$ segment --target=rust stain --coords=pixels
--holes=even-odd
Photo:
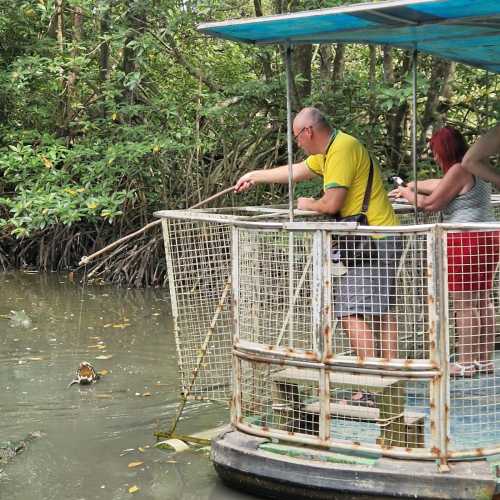
[[[439,456],[440,454],[440,449],[437,447],[435,446],[431,448],[431,453],[435,455],[435,456]]]
[[[330,333],[331,330],[329,326],[326,326],[323,332],[323,334],[326,338],[327,337],[331,334]]]

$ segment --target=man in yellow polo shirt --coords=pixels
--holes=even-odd
[[[293,182],[311,179],[318,175],[323,177],[324,194],[319,199],[299,197],[296,204],[299,209],[316,211],[320,213],[345,217],[360,213],[369,176],[371,160],[368,151],[356,138],[332,128],[319,110],[311,107],[302,109],[293,120],[293,135],[300,147],[309,155],[306,160],[293,165]],[[378,257],[375,262],[348,268],[348,272],[340,278],[334,304],[335,313],[340,320],[344,330],[348,333],[352,347],[360,358],[377,357],[374,337],[370,324],[371,320],[379,324],[380,330],[379,355],[388,359],[398,357],[397,323],[390,310],[395,298],[394,290],[396,269],[400,251],[399,238],[377,239],[374,243]],[[387,226],[397,225],[398,221],[383,186],[379,169],[374,164],[372,185],[367,212],[368,225]],[[236,184],[235,191],[240,193],[259,183],[288,183],[288,166],[282,166],[277,168],[256,170],[243,175]]]

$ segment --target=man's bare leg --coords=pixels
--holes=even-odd
[[[398,358],[398,336],[397,321],[395,315],[391,313],[387,313],[380,317],[380,352],[381,357],[387,360]]]
[[[342,327],[349,337],[351,346],[355,351],[359,358],[364,359],[368,357],[375,357],[375,349],[373,332],[368,322],[354,315],[343,317],[341,320]]]

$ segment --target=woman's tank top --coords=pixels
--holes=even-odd
[[[478,177],[474,176],[474,185],[471,190],[454,198],[445,209],[441,210],[443,222],[461,223],[474,222],[491,222],[495,221],[491,203],[491,185]]]

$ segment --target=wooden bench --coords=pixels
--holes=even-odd
[[[424,447],[424,424],[425,414],[406,410],[399,415],[395,415],[388,419],[381,418],[381,412],[379,408],[345,404],[339,403],[330,403],[330,414],[332,419],[338,418],[344,420],[348,420],[366,422],[373,422],[379,425],[381,429],[381,436],[377,439],[377,443],[383,446],[396,446],[414,448],[420,448]],[[318,401],[304,406],[303,411],[308,413],[317,414],[319,419],[320,405]]]
[[[386,446],[422,447],[424,443],[424,415],[405,411],[405,382],[400,378],[368,374],[360,374],[329,371],[330,391],[340,390],[363,391],[373,395],[374,403],[373,407],[331,402],[330,407],[332,418],[338,418],[375,422],[381,427],[381,435],[377,442]],[[319,370],[290,367],[275,372],[271,375],[272,385],[272,405],[276,423],[280,427],[292,432],[299,432],[317,435],[319,420],[319,402],[306,403],[304,396],[299,388],[309,387],[317,390],[319,379]],[[310,394],[308,399],[315,399],[314,394]]]

